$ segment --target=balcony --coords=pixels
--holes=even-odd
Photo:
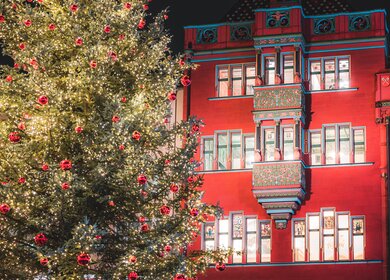
[[[253,167],[253,194],[258,201],[275,222],[278,229],[286,229],[287,223],[303,201],[305,197],[305,168],[303,162],[299,160],[297,161],[280,161],[255,163]]]

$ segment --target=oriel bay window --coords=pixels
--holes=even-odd
[[[351,127],[350,124],[334,124],[332,125],[324,125],[322,130],[317,130],[309,131],[309,136],[310,146],[309,151],[310,153],[311,165],[332,164],[365,163],[365,129],[360,127]],[[324,160],[322,156],[322,155],[324,155]]]
[[[218,97],[236,96],[247,95],[253,95],[254,92],[253,87],[255,84],[255,79],[256,75],[255,70],[255,65],[252,63],[248,64],[243,64],[223,65],[217,66],[217,85],[216,83]]]
[[[214,221],[216,223],[208,222],[203,225],[202,245],[205,250],[213,250],[217,248],[225,249],[230,248],[233,250],[233,254],[230,259],[230,263],[244,263],[271,262],[271,221],[259,221],[255,216],[246,216],[242,213],[238,212],[234,212],[227,217]]]
[[[287,55],[283,55],[283,80],[284,84],[287,84],[294,83],[294,56],[290,54],[285,54]]]
[[[264,130],[264,157],[265,161],[272,161],[274,160],[275,144],[275,129],[273,128],[267,128],[265,129]]]
[[[283,142],[283,150],[282,148],[283,155],[283,159],[286,160],[293,160],[294,158],[294,131],[293,127],[284,127],[283,130],[282,138]]]
[[[262,151],[264,157],[264,161],[275,161],[275,148],[277,147],[276,143],[279,142],[282,158],[284,160],[294,160],[294,144],[295,130],[292,125],[282,125],[284,126],[266,127],[262,127]]]
[[[309,59],[309,70],[310,90],[314,91],[319,90],[346,89],[350,87],[350,57],[326,57],[324,58],[317,58]]]
[[[217,170],[227,170],[234,169],[253,168],[255,144],[253,134],[242,134],[241,131],[225,131],[223,132],[218,132],[213,136],[208,136],[202,137],[201,151],[204,171]]]
[[[293,219],[292,223],[293,227],[292,242],[293,257],[295,262],[314,261],[339,261],[362,260],[365,258],[365,221],[363,216],[352,216],[347,212],[337,212],[333,209],[322,209],[320,213],[308,213],[306,219]]]
[[[268,85],[274,85],[275,83],[276,65],[276,61],[275,56],[266,56],[265,59],[265,84]]]

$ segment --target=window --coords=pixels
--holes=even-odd
[[[282,138],[283,140],[283,159],[286,160],[293,160],[294,158],[294,128],[292,127],[286,127],[284,128],[283,129],[283,134]]]
[[[275,77],[276,71],[275,73],[276,66],[275,57],[273,56],[266,56],[265,59],[265,84],[268,85],[274,85],[275,83]]]
[[[310,143],[310,151],[311,165],[321,165],[322,150],[325,154],[325,164],[347,164],[352,162],[355,163],[361,163],[365,162],[365,132],[364,128],[351,127],[349,124],[337,124],[333,125],[323,125],[322,133],[319,131],[309,131]],[[323,134],[325,139],[320,138]],[[324,144],[322,148],[322,139]]]
[[[245,164],[245,168],[251,168],[253,167],[254,157],[254,147],[255,149],[254,137],[252,136],[245,136],[244,139],[244,150]]]
[[[249,263],[255,263],[257,259],[257,230],[256,232],[257,224],[257,219],[253,218],[247,218],[246,221],[246,261]]]
[[[310,89],[313,90],[321,90],[321,61],[311,61],[310,64]]]
[[[232,166],[231,164],[232,169],[240,169],[241,167],[241,133],[231,133],[231,144]]]
[[[357,129],[353,129],[353,144],[354,148],[353,150],[354,158],[354,162],[356,163],[360,163],[365,162],[365,136],[364,129],[359,129],[355,128]]]
[[[321,153],[322,155],[321,148],[321,132],[310,132],[310,149],[311,161],[311,165],[321,165],[322,161],[322,158]]]
[[[229,77],[228,73],[229,73],[228,67],[222,67],[218,68],[218,96],[221,97],[228,96],[229,82]]]
[[[214,139],[212,138],[205,138],[203,141],[203,150],[204,166],[204,170],[212,170],[213,168],[213,162],[214,144]]]
[[[255,85],[256,70],[254,64],[252,67],[252,65],[250,66],[245,66],[245,71],[246,75],[245,78],[245,94],[248,95],[252,95],[254,94],[254,90],[253,88]]]
[[[227,169],[227,134],[218,134],[217,136],[217,140],[218,162],[218,170],[223,170]]]
[[[215,247],[228,249],[230,245],[233,251],[233,254],[231,258],[231,263],[243,263],[243,251],[246,258],[246,263],[267,262],[271,261],[271,221],[258,221],[256,217],[250,216],[246,216],[242,213],[236,213],[238,212],[230,214],[230,219],[226,218],[222,219],[216,221],[217,227],[211,222],[204,223],[202,228],[203,232],[203,248],[207,250],[213,250]],[[258,258],[258,254],[260,254],[260,258]]]
[[[310,90],[323,90],[342,89],[350,87],[350,58],[346,57],[333,57],[331,58],[323,58],[310,60],[309,65],[310,72],[309,76],[310,82]]]
[[[292,55],[283,55],[283,80],[285,84],[295,83],[294,82],[294,56]]]
[[[230,68],[232,69],[232,73],[231,75],[232,77],[232,94],[233,96],[237,96],[242,95],[242,66],[234,66]]]
[[[261,249],[260,254],[261,252],[261,262],[270,262],[271,260],[271,226],[270,222],[261,222],[260,225],[260,235]]]
[[[303,220],[295,220],[293,223],[293,230],[294,238],[293,247],[294,257],[294,261],[298,262],[302,262],[305,261],[306,250],[305,241],[305,236],[306,232],[305,225],[305,221]]]
[[[272,161],[274,160],[275,144],[275,129],[273,128],[266,128],[268,129],[264,129],[264,145],[265,157],[265,161]]]
[[[337,261],[362,260],[365,258],[364,252],[365,250],[365,240],[364,236],[365,232],[364,222],[364,217],[354,216],[351,217],[348,212],[336,212],[335,209],[321,209],[321,213],[308,213],[306,220],[302,219],[293,219],[292,223],[293,227],[293,257],[295,262],[310,261]],[[306,255],[306,243],[308,253]],[[320,253],[322,248],[322,255]],[[350,255],[350,248],[352,253]],[[305,228],[307,224],[307,230]]]
[[[236,96],[247,95],[253,95],[254,92],[253,87],[255,84],[256,70],[254,64],[235,64],[233,65],[227,65],[217,66],[217,87],[218,97]]]

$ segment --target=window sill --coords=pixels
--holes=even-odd
[[[226,100],[243,99],[252,98],[255,96],[253,95],[242,95],[238,96],[230,96],[220,97],[216,97],[208,98],[209,101],[215,101]]]
[[[266,85],[256,86],[252,87],[255,89],[264,89],[271,88],[286,87],[290,87],[303,86],[302,83],[295,83],[283,84],[284,83],[280,84]]]
[[[318,165],[309,165],[304,168],[306,168],[310,169],[323,168],[348,167],[368,166],[374,165],[374,162],[365,162],[361,163],[354,163],[340,164],[336,164]]]
[[[237,267],[253,267],[272,266],[276,267],[289,266],[297,266],[318,265],[346,265],[351,264],[349,265],[364,264],[372,264],[383,263],[383,260],[352,260],[348,261],[321,261],[323,262],[318,261],[294,262],[272,263],[267,262],[259,263],[253,263],[227,264],[225,265],[232,268]],[[209,267],[213,267],[215,266],[211,266]]]
[[[321,90],[314,90],[306,91],[307,94],[325,93],[338,92],[356,91],[360,88],[344,88],[342,89],[337,89]]]
[[[195,172],[198,174],[207,174],[224,173],[229,173],[246,172],[252,172],[252,168],[246,168],[244,169],[236,169],[220,170],[215,170],[201,171]]]

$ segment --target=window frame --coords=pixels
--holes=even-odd
[[[242,134],[242,155],[243,167],[244,169],[253,168],[253,164],[255,161],[256,140],[256,138],[255,133],[244,133],[246,134]],[[248,138],[253,138],[253,162],[252,162],[250,167],[247,167],[246,164],[247,160],[246,153],[246,139]]]
[[[254,67],[256,70],[256,66],[255,62],[243,62],[245,63],[224,64],[216,65],[215,80],[216,96],[217,98],[236,97],[244,96],[248,95],[251,96],[254,94],[247,94],[246,90],[247,82],[247,78],[255,80],[256,76],[257,75],[248,77],[246,75],[246,69],[249,67]],[[238,68],[239,66],[241,69],[241,79],[240,94],[236,95],[233,95],[233,80],[238,80],[238,78],[233,78],[233,72],[234,68]],[[228,87],[227,94],[222,96],[220,94],[220,81],[228,81]],[[227,69],[228,77],[227,79],[220,79],[219,74],[219,69]]]
[[[216,157],[215,148],[215,137],[213,136],[202,136],[201,139],[201,145],[200,149],[201,157],[201,161],[203,165],[203,170],[205,171],[209,171],[214,170],[214,165]],[[211,169],[205,169],[205,140],[212,140],[213,142],[212,158]]]
[[[294,52],[282,52],[281,55],[280,67],[281,75],[283,83],[284,84],[294,84],[295,68],[295,56]],[[286,83],[285,80],[285,69],[292,69],[292,83]],[[293,64],[291,67],[286,68],[285,65],[285,57],[287,56],[292,56],[292,60]]]
[[[296,141],[295,137],[296,133],[295,130],[295,126],[292,124],[286,124],[280,126],[280,147],[282,158],[285,162],[286,161],[294,160],[294,149],[296,146]],[[284,151],[285,145],[285,131],[283,131],[287,128],[291,128],[292,130],[293,137],[292,144],[292,159],[286,160],[285,157],[285,149]],[[276,139],[275,140],[276,142]]]
[[[261,126],[261,148],[263,152],[263,162],[270,162],[275,161],[275,157],[274,155],[276,144],[277,139],[276,138],[277,135],[276,130],[276,126]],[[274,149],[272,157],[272,160],[266,160],[266,143],[265,132],[266,130],[270,130],[273,129],[274,133]]]

